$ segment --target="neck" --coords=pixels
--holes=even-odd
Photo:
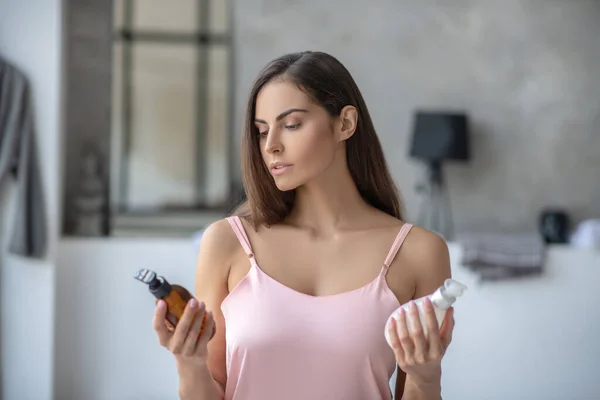
[[[299,227],[312,230],[315,234],[326,235],[332,234],[341,229],[348,228],[353,219],[365,212],[369,207],[362,198],[352,178],[346,163],[344,154],[343,162],[335,162],[327,171],[317,178],[296,189],[295,203],[287,221]]]

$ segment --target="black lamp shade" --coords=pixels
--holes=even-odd
[[[409,156],[427,161],[441,161],[446,159],[457,160],[470,160],[470,150],[468,132],[468,118],[466,114],[456,113],[421,111],[417,111],[414,115],[412,141]]]

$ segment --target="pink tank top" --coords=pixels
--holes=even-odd
[[[328,296],[311,296],[287,287],[264,273],[255,260],[250,242],[239,217],[229,217],[228,220],[251,262],[250,270],[225,299],[221,307],[226,323],[226,365],[227,369],[226,400],[367,400],[392,399],[389,381],[396,366],[394,354],[385,341],[384,329],[388,316],[401,305],[388,286],[385,277],[387,270],[412,226],[404,223],[398,234],[380,272],[374,280],[361,288]]]

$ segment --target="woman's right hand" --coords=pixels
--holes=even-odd
[[[215,322],[211,311],[206,311],[204,303],[192,298],[187,304],[183,314],[175,328],[166,320],[167,310],[167,306],[165,300],[158,300],[153,319],[153,327],[157,334],[160,345],[166,348],[175,355],[178,362],[182,365],[205,364],[207,357],[207,344],[213,336],[215,332]],[[206,320],[204,329],[202,329],[203,318],[206,313]]]

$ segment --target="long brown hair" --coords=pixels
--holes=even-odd
[[[339,116],[343,106],[352,105],[357,109],[358,119],[356,131],[346,142],[348,168],[362,198],[370,205],[398,219],[402,219],[402,207],[398,190],[390,175],[379,140],[363,97],[349,71],[334,57],[326,53],[306,51],[284,55],[268,63],[259,74],[251,90],[248,100],[241,146],[241,167],[246,200],[233,214],[248,218],[256,230],[261,225],[269,226],[284,220],[294,205],[295,191],[282,192],[277,188],[261,157],[258,131],[254,123],[257,94],[267,83],[279,77],[298,86],[302,90],[316,103],[325,108],[331,117]]]

